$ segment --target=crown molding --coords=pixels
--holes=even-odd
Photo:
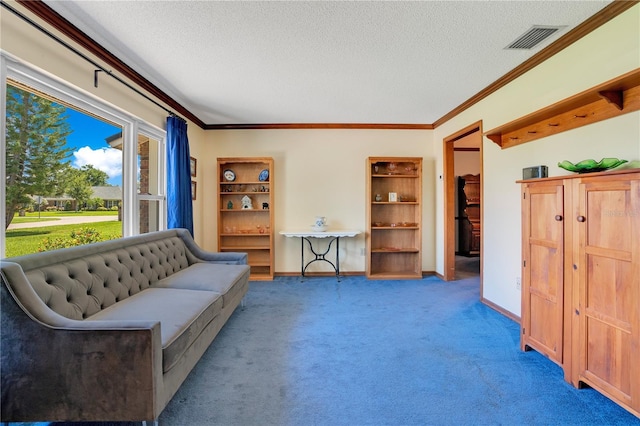
[[[364,129],[387,130],[432,130],[435,128],[430,124],[401,124],[361,123],[264,123],[262,124],[225,124],[205,125],[204,130],[238,130],[257,129],[261,130],[284,129]]]

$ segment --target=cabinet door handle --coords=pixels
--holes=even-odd
[[[560,215],[556,215],[555,218],[556,221],[562,221],[563,219],[564,218]]]
[[[577,217],[577,221],[580,222],[585,222],[586,220],[585,216],[584,216],[581,215]]]

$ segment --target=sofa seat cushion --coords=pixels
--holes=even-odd
[[[196,290],[208,291],[217,293],[223,295],[223,307],[228,306],[237,294],[244,288],[240,283],[247,281],[250,273],[250,267],[247,265],[237,265],[206,263],[196,263],[187,268],[179,271],[153,284],[153,288],[166,288]]]
[[[222,310],[222,298],[220,294],[212,292],[162,288],[149,288],[139,293],[108,307],[86,319],[102,321],[147,320],[160,321],[163,358],[163,372],[170,370],[206,327]]]

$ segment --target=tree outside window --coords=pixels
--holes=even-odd
[[[6,257],[89,243],[123,236],[120,210],[122,198],[121,187],[110,184],[110,175],[89,162],[93,160],[103,168],[108,160],[107,170],[116,170],[116,177],[121,184],[122,151],[110,148],[107,144],[106,132],[109,136],[121,129],[71,108],[47,96],[31,91],[19,84],[7,84],[5,150],[6,154],[5,211],[4,223],[6,246]],[[117,198],[104,200],[99,194],[106,193]],[[116,209],[104,207],[107,203]],[[81,137],[75,134],[79,128]]]
[[[65,116],[66,108],[49,100],[9,85],[7,89],[6,110],[6,202],[5,230],[12,221],[16,212],[22,207],[32,202],[31,196],[41,196],[46,194],[61,195],[65,189],[59,185],[63,171],[66,170],[66,161],[71,154],[71,149],[66,147],[66,139],[71,131]]]

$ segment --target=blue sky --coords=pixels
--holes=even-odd
[[[105,139],[121,131],[121,129],[108,123],[67,107],[67,121],[73,131],[67,138],[67,146],[73,148],[73,154],[70,160],[73,166],[78,168],[86,164],[91,164],[96,168],[105,171],[109,176],[108,182],[113,185],[122,185],[122,151],[110,148]]]

